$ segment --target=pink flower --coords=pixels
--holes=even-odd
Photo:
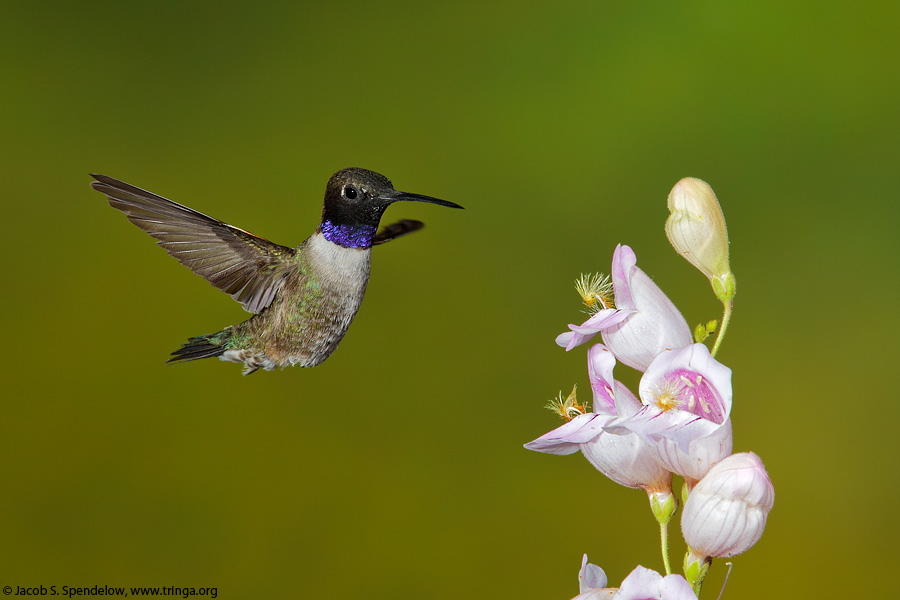
[[[630,246],[618,245],[614,254],[611,273],[616,307],[600,310],[581,325],[570,325],[571,332],[564,333],[557,338],[557,343],[568,350],[589,340],[598,333],[602,333],[603,341],[619,361],[641,371],[645,371],[653,359],[663,350],[683,347],[692,344],[691,332],[687,323],[674,305],[643,271],[636,266],[636,257]]]
[[[636,434],[656,449],[659,460],[671,471],[689,479],[700,480],[716,462],[731,454],[732,444],[730,413],[732,403],[731,370],[712,358],[706,346],[698,343],[680,349],[663,351],[651,363],[641,379],[639,390],[643,408],[630,418],[606,427],[615,431],[624,428]]]
[[[614,596],[615,600],[698,600],[696,596],[688,582],[681,575],[673,574],[664,577],[652,570],[638,566],[623,580],[618,592]]]
[[[714,465],[692,490],[684,506],[681,524],[685,540],[695,553],[716,557],[731,557],[746,551],[759,540],[765,527],[767,516],[774,503],[774,488],[759,457],[751,452],[730,455]]]
[[[640,437],[624,429],[612,434],[604,429],[638,412],[642,405],[627,388],[613,378],[614,356],[602,345],[596,344],[588,352],[589,375],[594,396],[594,412],[581,414],[554,430],[525,445],[526,448],[541,452],[563,455],[575,453],[580,450],[592,465],[615,482],[626,487],[644,489],[649,492],[670,490],[671,475],[656,457],[656,451],[645,443]]]

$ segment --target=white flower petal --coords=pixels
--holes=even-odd
[[[595,588],[603,588],[607,586],[608,579],[603,569],[596,565],[587,562],[588,559],[587,554],[583,555],[582,565],[579,574],[579,582],[580,592],[583,593]]]
[[[598,426],[595,432],[591,433],[592,429],[588,425],[599,416],[592,413],[587,413],[578,416],[557,428],[524,445],[528,449],[540,452],[559,455],[567,455],[580,451],[580,445],[586,437],[599,435],[603,428]]]
[[[621,245],[616,248],[613,260],[612,279],[614,284],[616,305],[618,309],[635,311],[619,324],[604,328],[602,333],[604,342],[620,362],[644,372],[655,357],[664,350],[690,345],[693,341],[689,326],[675,306],[646,274],[636,266],[636,257],[630,247]]]
[[[697,598],[687,581],[680,575],[669,575],[665,577],[650,569],[638,566],[623,580],[618,592],[614,595],[615,600],[696,600]]]
[[[759,540],[765,527],[767,516],[774,503],[774,488],[758,456],[752,453],[741,453],[726,457],[717,464],[698,482],[689,495],[682,514],[682,529],[686,542],[696,552],[715,557],[731,557],[746,551]]]

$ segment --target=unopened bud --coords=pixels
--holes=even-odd
[[[708,277],[716,295],[723,302],[729,302],[735,295],[735,278],[730,269],[727,229],[720,205],[711,187],[703,181],[695,178],[684,178],[677,183],[669,194],[667,203],[670,213],[665,226],[668,239],[675,249],[691,263]]]
[[[714,465],[692,490],[685,503],[681,523],[684,539],[692,550],[699,554],[714,557],[731,557],[746,551],[759,540],[765,527],[767,516],[774,503],[774,488],[758,456],[752,453],[739,453],[727,457]]]

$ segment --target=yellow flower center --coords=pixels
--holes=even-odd
[[[653,403],[664,412],[678,408],[681,403],[682,386],[675,383],[668,379],[653,395]]]

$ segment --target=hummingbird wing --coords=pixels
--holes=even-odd
[[[290,259],[297,253],[294,249],[276,244],[177,203],[110,177],[92,174],[96,180],[91,184],[94,189],[108,196],[109,205],[127,214],[127,219],[158,240],[159,244],[181,263],[242,304],[248,312],[257,313],[269,305],[289,274]]]
[[[403,220],[384,227],[381,231],[377,232],[372,242],[373,246],[385,243],[399,237],[419,230],[424,227],[424,223],[420,221],[408,219]]]

